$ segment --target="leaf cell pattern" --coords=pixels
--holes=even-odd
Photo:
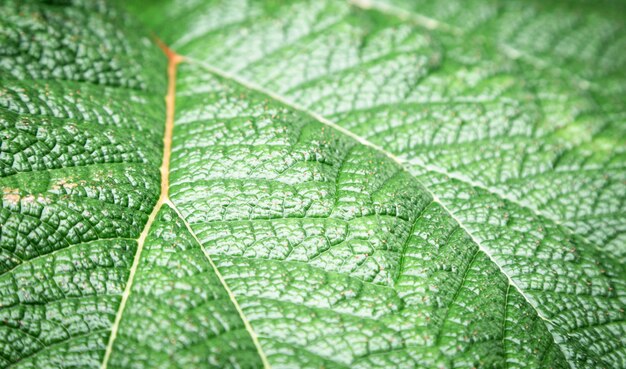
[[[419,368],[511,367],[615,368],[626,366],[625,282],[626,171],[623,93],[626,89],[624,7],[619,3],[485,1],[409,2],[401,0],[309,1],[159,1],[151,2],[6,2],[2,4],[0,179],[2,183],[0,309],[0,367],[48,367]],[[171,74],[164,145],[165,60],[135,17],[139,19],[181,57],[168,50]]]

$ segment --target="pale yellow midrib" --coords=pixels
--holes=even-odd
[[[178,63],[182,61],[181,57],[173,53],[161,45],[168,59],[168,87],[166,97],[166,117],[163,141],[163,153],[162,162],[160,168],[161,180],[160,195],[137,241],[137,248],[122,297],[111,331],[103,360],[102,359],[101,369],[106,369],[109,361],[126,304],[130,294],[135,276],[146,239],[159,211],[164,203],[169,201],[169,169],[174,120],[175,96],[176,71]]]
[[[125,289],[114,321],[102,364],[100,369],[107,369],[113,347],[126,304],[131,291],[134,279],[146,239],[158,213],[164,204],[168,205],[176,212],[188,231],[201,248],[204,254],[237,311],[257,350],[264,367],[270,369],[271,366],[254,330],[220,271],[177,207],[169,198],[169,181],[170,163],[175,113],[176,75],[178,65],[185,59],[174,52],[157,39],[157,42],[168,58],[168,88],[166,98],[166,118],[163,142],[163,154],[162,163],[160,168],[161,178],[160,196],[151,213],[138,239],[138,245]]]

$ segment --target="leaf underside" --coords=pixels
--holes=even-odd
[[[0,215],[0,368],[260,368],[626,368],[626,121],[626,35],[624,6],[618,2],[536,1],[286,1],[27,1],[9,0],[0,4],[0,185],[3,194]],[[178,55],[164,56],[150,36],[152,32]]]

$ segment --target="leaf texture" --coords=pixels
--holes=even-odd
[[[217,368],[471,368],[625,368],[626,242],[626,186],[623,94],[626,88],[624,9],[619,3],[591,4],[488,1],[408,2],[401,0],[353,1],[162,1],[150,2],[3,2],[0,114],[0,177],[2,183],[0,309],[0,367]],[[167,119],[162,98],[166,91],[166,62],[140,21],[177,53],[168,50],[170,68]]]
[[[168,205],[164,205],[158,213],[146,240],[128,302],[121,321],[108,366],[112,368],[136,367],[138,361],[143,367],[152,368],[169,366],[184,368],[205,366],[209,364],[216,367],[236,366],[253,368],[259,360],[256,349],[240,317],[199,244],[187,230],[183,221]]]
[[[7,1],[0,5],[2,43],[0,65],[2,85],[0,92],[0,186],[2,190],[0,241],[0,366],[27,368],[99,367],[137,248],[137,240],[159,195],[159,173],[164,108],[161,98],[166,86],[165,61],[148,38],[132,32],[138,25],[121,12],[88,2],[74,6],[44,5],[35,2]]]

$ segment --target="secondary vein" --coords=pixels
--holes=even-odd
[[[259,341],[256,333],[244,312],[238,302],[235,295],[232,291],[211,257],[183,215],[175,204],[171,201],[167,200],[166,204],[170,206],[175,212],[184,224],[187,230],[201,248],[205,256],[230,299],[238,313],[256,348],[265,369],[269,369],[272,368],[263,349]]]
[[[371,148],[383,154],[396,163],[399,167],[408,172],[405,162],[397,156],[381,147],[341,126],[323,116],[304,107],[288,99],[288,98],[268,90],[252,82],[243,79],[233,74],[203,62],[189,58],[187,60],[200,66],[212,73],[219,76],[233,81],[248,89],[254,90],[266,95],[278,102],[310,116],[319,122],[328,126],[350,137],[363,145]],[[476,238],[469,228],[458,218],[454,214],[433,191],[418,180],[423,189],[428,192],[434,202],[440,205],[468,235],[478,247],[490,260],[508,280],[508,283],[514,287],[518,292],[535,311],[538,317],[543,320],[549,322],[549,319],[542,314],[528,296],[503,268],[488,249]]]

